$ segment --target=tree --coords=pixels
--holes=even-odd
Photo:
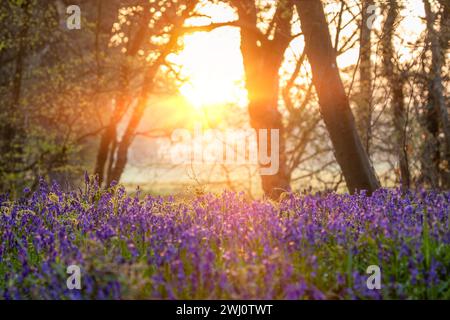
[[[149,99],[154,87],[159,69],[165,62],[166,57],[176,49],[179,37],[183,34],[182,29],[185,21],[192,13],[198,1],[194,0],[187,0],[177,3],[177,6],[172,6],[170,2],[144,4],[140,17],[137,21],[138,30],[134,35],[128,34],[131,39],[126,45],[126,57],[120,69],[120,85],[115,101],[115,106],[106,129],[101,137],[95,168],[95,172],[99,177],[101,183],[104,179],[107,186],[113,181],[119,181],[124,171],[128,158],[128,152],[133,140],[140,121],[148,104],[150,103]],[[129,87],[130,82],[129,78],[131,72],[129,64],[131,59],[136,58],[138,51],[144,52],[150,49],[145,44],[147,39],[153,37],[162,38],[164,43],[160,45],[154,45],[150,47],[152,58],[149,63],[140,57],[140,62],[143,66],[143,75],[137,80],[140,84],[138,91],[130,92]],[[131,116],[127,123],[124,133],[120,139],[117,135],[117,127],[124,114],[131,109]],[[152,29],[141,26],[148,26],[151,21]],[[134,99],[130,95],[135,95]]]
[[[370,16],[370,10],[374,4],[374,0],[364,0],[362,3],[361,15],[360,32],[359,68],[359,88],[358,96],[357,121],[358,131],[366,151],[369,155],[369,150],[371,137],[372,103],[372,92],[373,88],[372,83],[372,77],[371,48],[372,43],[371,38],[372,28],[368,25]]]
[[[356,129],[354,118],[350,108],[348,98],[344,89],[336,62],[336,52],[332,46],[331,39],[322,4],[319,0],[296,0],[295,3],[299,17],[305,41],[305,49],[312,71],[314,84],[319,100],[320,110],[332,142],[336,159],[340,166],[346,181],[349,192],[353,193],[357,190],[365,190],[369,193],[373,192],[380,186],[373,168],[367,155],[362,145]]]
[[[263,33],[258,27],[257,22],[258,6],[255,0],[236,0],[231,2],[238,12],[241,35],[241,48],[244,64],[247,92],[248,90],[250,124],[257,131],[257,140],[259,144],[259,129],[274,129],[279,130],[279,171],[274,175],[261,175],[263,192],[268,196],[277,199],[282,192],[290,190],[290,175],[286,164],[285,143],[285,132],[282,120],[282,116],[278,109],[279,87],[279,78],[278,74],[284,57],[284,53],[292,39],[291,30],[292,4],[290,0],[277,1],[275,13],[270,23],[267,32]],[[266,147],[270,150],[273,142],[269,140]]]
[[[408,159],[406,137],[406,118],[404,90],[405,78],[395,62],[394,49],[393,40],[394,42],[394,34],[398,17],[399,7],[396,0],[390,0],[388,6],[388,12],[383,29],[385,34],[382,42],[383,50],[383,65],[384,73],[390,86],[393,112],[393,119],[395,131],[395,147],[398,157],[400,173],[400,178],[403,188],[409,188],[411,181]]]
[[[62,1],[45,1],[27,0],[25,1],[3,1],[0,5],[0,95],[2,103],[0,111],[0,128],[2,139],[0,143],[2,154],[0,161],[0,189],[7,190],[13,194],[19,194],[25,185],[36,185],[40,176],[53,176],[74,171],[76,156],[82,153],[75,143],[78,134],[83,135],[85,129],[89,128],[80,116],[80,111],[87,116],[89,108],[84,103],[84,97],[90,96],[89,76],[80,79],[81,74],[86,75],[87,64],[80,65],[80,48],[89,51],[89,42],[75,49],[73,45],[81,39],[86,40],[91,31],[88,27],[82,32],[69,33],[65,26],[66,6]],[[78,99],[78,109],[72,104]],[[90,12],[86,6],[86,13]]]
[[[3,70],[10,73],[5,74],[6,78],[2,80],[7,98],[3,100],[3,115],[6,119],[1,126],[1,134],[2,138],[1,150],[2,156],[0,170],[7,174],[10,173],[16,173],[22,170],[23,158],[23,143],[26,139],[23,111],[23,98],[24,94],[23,89],[24,75],[26,72],[26,65],[27,51],[34,47],[30,43],[31,37],[29,33],[30,27],[33,23],[32,18],[32,12],[33,8],[29,0],[17,3],[9,2],[2,3],[2,11],[7,12],[13,18],[9,18],[2,17],[5,21],[14,22],[14,29],[5,29],[2,33],[6,36],[11,38],[2,39],[2,44],[0,51],[5,58],[10,62],[2,66]],[[7,42],[13,37],[18,40],[14,45]],[[7,184],[6,180],[2,178],[0,184]]]
[[[450,155],[450,125],[447,107],[445,99],[445,92],[443,86],[442,71],[444,64],[444,59],[445,55],[443,54],[445,46],[448,46],[448,42],[442,46],[437,32],[434,27],[437,15],[433,13],[429,0],[423,0],[426,15],[427,37],[431,53],[431,65],[429,75],[429,89],[428,106],[426,115],[427,119],[427,127],[432,135],[435,148],[432,158],[432,162],[435,167],[435,171],[441,172],[441,180],[444,187],[448,188],[450,185],[449,171]],[[443,37],[448,39],[448,12],[444,11],[450,7],[447,1],[447,5],[443,4],[444,10],[441,20],[441,25]],[[444,147],[443,158],[446,163],[443,170],[440,169],[439,131],[439,124],[444,136]],[[447,14],[447,21],[444,20]]]

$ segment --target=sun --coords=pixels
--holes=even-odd
[[[183,49],[171,58],[172,62],[179,66],[181,77],[187,80],[179,85],[179,92],[196,108],[201,108],[231,104],[242,106],[247,105],[247,94],[245,88],[244,73],[242,57],[240,50],[240,33],[238,28],[226,26],[207,32],[197,32],[183,36]],[[189,20],[188,25],[206,25],[212,22],[232,21],[236,18],[233,10],[229,6],[208,4],[201,8],[200,12],[212,18],[194,18]]]
[[[188,81],[181,85],[179,89],[182,95],[184,96],[196,107],[233,103],[240,104],[245,104],[244,74],[242,61],[242,57],[239,50],[239,31],[229,26],[209,32],[203,32],[185,36],[184,39],[184,50],[180,53],[180,57],[183,67],[183,72],[187,77]]]

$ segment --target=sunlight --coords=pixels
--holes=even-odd
[[[240,36],[239,29],[234,27],[222,27],[209,32],[197,32],[183,36],[183,50],[170,58],[173,62],[181,67],[181,77],[188,79],[178,87],[180,92],[196,109],[201,109],[221,105],[234,104],[244,107],[247,103],[247,95],[244,85],[244,74],[242,58],[240,51]],[[236,19],[233,9],[225,5],[205,3],[199,8],[199,12],[209,17],[197,17],[189,19],[188,25],[208,25],[211,21],[218,22],[232,21]]]
[[[233,103],[241,105],[245,105],[246,93],[244,88],[242,59],[239,49],[239,30],[229,27],[225,27],[220,30],[216,30],[209,33],[205,32],[197,33],[190,35],[184,36],[184,49],[179,56],[179,61],[183,67],[183,74],[187,76],[188,81],[179,88],[180,92],[197,108],[214,105]]]

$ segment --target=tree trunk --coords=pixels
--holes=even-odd
[[[114,181],[119,181],[125,169],[128,158],[128,152],[135,136],[136,131],[143,116],[146,108],[149,102],[148,99],[154,87],[157,73],[161,65],[165,62],[166,58],[174,49],[177,45],[178,39],[182,34],[181,30],[186,20],[191,14],[198,1],[189,1],[180,16],[174,18],[173,25],[173,30],[170,35],[168,43],[164,45],[157,59],[149,66],[144,71],[144,75],[141,88],[137,100],[136,105],[132,112],[131,116],[121,140],[114,144],[113,150],[115,154],[110,156],[110,160],[115,162],[110,164],[108,170],[109,174],[107,178],[107,185]],[[137,52],[138,47],[135,48]]]
[[[368,10],[369,7],[374,4],[374,0],[363,0],[362,7],[362,16],[360,30],[360,46],[359,55],[360,59],[359,76],[360,87],[358,96],[357,123],[358,131],[366,151],[369,154],[371,136],[372,108],[372,82],[371,43],[371,29],[367,24],[370,16]]]
[[[119,91],[116,96],[114,108],[108,124],[101,136],[98,150],[94,172],[98,176],[100,186],[105,179],[107,186],[113,180],[109,177],[110,169],[114,161],[115,147],[116,144],[114,143],[117,139],[117,126],[128,108],[130,101],[129,96],[130,69],[128,65],[129,59],[135,57],[145,38],[148,33],[147,28],[140,28],[133,40],[131,42],[126,55],[125,60],[121,66],[118,84]],[[144,11],[145,13],[141,19],[140,25],[147,25],[151,17],[148,7]]]
[[[336,159],[340,166],[346,181],[347,186],[350,193],[360,190],[365,190],[370,194],[380,186],[374,170],[362,145],[356,129],[354,118],[350,108],[349,102],[336,64],[336,53],[332,45],[323,7],[320,0],[295,0],[305,41],[305,50],[312,69],[313,81],[319,100],[320,110],[332,142]]]
[[[427,36],[430,46],[432,58],[432,62],[430,70],[430,90],[429,94],[431,107],[435,115],[439,116],[440,122],[444,136],[444,141],[445,145],[444,156],[448,167],[444,169],[442,173],[442,177],[443,187],[448,188],[449,178],[449,170],[448,166],[450,161],[450,123],[445,98],[442,75],[441,76],[443,65],[443,55],[439,37],[434,27],[434,24],[436,20],[435,15],[432,11],[430,3],[428,0],[424,0],[424,6],[426,15],[427,27]]]
[[[396,0],[390,0],[388,12],[384,25],[384,36],[382,41],[383,61],[384,73],[388,81],[391,92],[391,103],[393,110],[393,119],[395,131],[395,147],[399,162],[400,176],[401,184],[404,189],[409,188],[411,182],[406,143],[406,119],[403,88],[404,84],[404,79],[394,64],[394,51],[393,40],[398,14],[399,7]]]
[[[154,80],[152,76],[144,86],[147,91],[142,93],[132,114],[125,131],[121,140],[117,145],[116,149],[116,153],[114,165],[111,165],[110,172],[108,176],[107,184],[109,185],[112,181],[119,181],[124,171],[128,158],[128,151],[135,136],[135,132],[144,113],[146,106],[148,102],[148,97],[151,90],[151,84]]]
[[[11,100],[6,111],[8,120],[3,124],[2,133],[3,140],[1,146],[2,158],[0,161],[7,172],[20,172],[23,161],[23,147],[26,136],[22,106],[23,86],[23,79],[25,71],[25,62],[27,54],[28,41],[28,36],[32,11],[31,5],[30,1],[25,1],[19,6],[21,10],[22,18],[20,29],[17,35],[17,39],[18,45],[16,55],[14,61],[14,66],[13,75],[11,81]],[[3,190],[7,183],[1,180],[0,184]]]
[[[104,180],[108,180],[108,172],[107,167],[109,167],[109,164],[113,162],[114,148],[113,149],[114,143],[113,143],[117,138],[117,126],[125,111],[127,107],[125,101],[121,100],[117,101],[115,106],[109,123],[103,132],[100,138],[99,149],[98,147],[96,162],[94,172],[97,176],[99,180],[100,186]]]
[[[249,111],[250,123],[257,133],[258,149],[259,147],[259,129],[279,129],[279,167],[277,173],[273,175],[261,175],[262,187],[265,195],[274,199],[278,199],[281,193],[290,190],[290,175],[286,165],[285,142],[285,133],[281,114],[278,109],[279,85],[279,70],[284,57],[284,53],[290,42],[290,18],[292,14],[292,7],[288,1],[280,1],[277,6],[277,11],[274,17],[274,37],[271,41],[261,33],[257,27],[256,8],[255,1],[235,1],[238,11],[241,28],[241,49],[243,58],[249,102]],[[272,142],[269,138],[267,145],[268,150],[271,150]]]

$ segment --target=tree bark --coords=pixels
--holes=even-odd
[[[319,100],[320,110],[332,142],[336,159],[342,170],[350,194],[360,190],[365,190],[370,194],[380,186],[374,170],[358,136],[353,115],[349,103],[336,63],[336,53],[333,47],[322,3],[318,0],[294,0],[299,16],[303,34],[305,39],[305,50],[312,69],[313,81]]]
[[[444,155],[447,165],[442,174],[443,187],[448,188],[449,180],[450,147],[450,123],[445,98],[445,93],[443,85],[442,72],[444,56],[439,37],[434,27],[436,16],[432,11],[430,3],[428,0],[423,0],[426,15],[427,29],[427,36],[430,46],[432,60],[431,63],[430,73],[429,100],[430,108],[432,108],[433,116],[438,116],[444,136],[444,140],[445,146]],[[444,16],[440,19],[445,19],[445,14]]]
[[[391,103],[393,111],[393,119],[395,131],[395,147],[398,158],[399,164],[401,185],[403,189],[409,188],[411,181],[408,160],[406,141],[406,130],[405,123],[406,119],[403,88],[404,86],[404,78],[396,66],[395,63],[393,39],[395,31],[396,23],[398,19],[398,12],[399,8],[396,0],[390,0],[388,4],[389,7],[383,30],[384,30],[384,36],[382,41],[383,63],[384,73],[388,81],[391,92]]]
[[[108,124],[102,134],[100,140],[94,172],[97,176],[99,180],[99,184],[102,184],[103,180],[107,180],[107,186],[112,180],[108,177],[110,172],[109,168],[111,167],[114,161],[115,149],[117,137],[117,126],[128,108],[130,101],[129,96],[130,69],[128,65],[130,58],[135,57],[144,40],[146,35],[148,32],[147,28],[140,28],[133,40],[131,41],[126,54],[125,60],[120,67],[120,71],[118,85],[119,90],[116,97],[113,111]],[[144,9],[145,14],[141,17],[140,25],[146,26],[151,17],[148,7]]]
[[[371,47],[371,29],[367,24],[368,20],[370,16],[368,10],[369,7],[374,4],[374,0],[363,0],[362,5],[362,16],[360,30],[360,46],[359,55],[360,59],[359,72],[360,88],[358,96],[357,123],[358,131],[366,151],[369,154],[371,136],[372,108],[372,78]]]
[[[25,65],[26,61],[28,44],[28,35],[31,21],[32,9],[30,1],[25,1],[19,5],[21,22],[20,29],[16,36],[18,45],[16,55],[14,61],[14,66],[13,75],[11,80],[11,99],[8,105],[9,109],[6,111],[8,115],[8,119],[3,126],[2,131],[3,140],[1,146],[2,157],[1,162],[6,171],[13,172],[20,171],[23,160],[23,147],[26,136],[22,106],[23,86],[23,80],[26,67]],[[0,185],[4,183],[3,180]]]
[[[290,175],[286,165],[285,142],[285,129],[282,122],[282,116],[278,109],[279,85],[279,77],[278,73],[284,57],[284,53],[291,40],[290,31],[290,21],[292,14],[292,6],[290,1],[279,1],[273,21],[274,37],[270,41],[257,27],[257,10],[254,0],[239,1],[233,2],[238,11],[241,28],[241,44],[249,103],[248,107],[251,126],[256,130],[257,134],[258,147],[259,149],[259,129],[279,129],[279,168],[277,173],[273,175],[261,175],[262,188],[266,196],[277,200],[284,191],[290,191]],[[269,138],[267,149],[271,150],[272,142]]]
[[[146,108],[149,102],[149,97],[154,87],[157,73],[160,67],[165,61],[166,57],[172,52],[177,45],[178,39],[182,34],[181,30],[186,20],[190,16],[198,1],[193,0],[187,2],[186,8],[182,12],[179,17],[175,17],[173,23],[173,30],[170,35],[168,43],[164,45],[157,59],[149,66],[145,69],[139,96],[138,94],[136,105],[132,111],[131,116],[121,140],[114,145],[115,155],[110,157],[112,162],[108,170],[109,174],[107,180],[107,184],[109,184],[113,181],[119,181],[125,169],[128,159],[128,151],[134,139],[136,131],[143,116]]]

